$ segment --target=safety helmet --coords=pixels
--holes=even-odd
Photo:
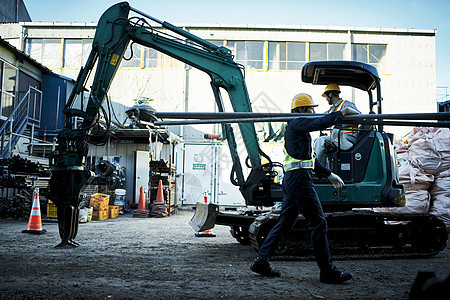
[[[322,97],[326,97],[326,92],[331,91],[337,91],[339,93],[341,92],[339,87],[338,85],[334,83],[331,83],[327,85],[323,94],[322,93]]]
[[[299,93],[293,97],[291,105],[291,110],[292,110],[298,107],[315,107],[319,105],[317,104],[315,104],[311,96],[305,93]]]

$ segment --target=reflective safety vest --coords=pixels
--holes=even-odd
[[[314,169],[314,166],[316,155],[315,155],[313,147],[311,147],[311,156],[312,158],[308,160],[302,160],[291,157],[287,152],[285,146],[283,149],[285,156],[284,162],[283,163],[285,172],[298,169]]]
[[[348,126],[344,126],[342,127],[344,135],[345,134],[356,133],[357,131],[358,130],[353,130],[351,129],[356,129],[359,127],[356,125],[350,125]],[[337,106],[335,111],[340,111],[344,105],[346,101],[347,100],[342,100],[340,104]],[[331,107],[328,112],[329,113],[333,112],[333,107]]]
[[[337,106],[335,111],[340,111],[342,108],[346,101],[347,100],[342,100],[340,104]],[[330,107],[329,111],[327,112],[329,113],[333,112],[333,107]]]

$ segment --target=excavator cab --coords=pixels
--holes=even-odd
[[[347,150],[341,150],[340,141],[341,134],[338,134],[337,144],[330,143],[326,148],[324,160],[327,167],[342,178],[347,186],[337,191],[326,179],[315,178],[315,187],[325,211],[349,210],[353,208],[370,207],[397,207],[405,205],[405,195],[403,186],[399,182],[396,154],[393,147],[393,135],[383,131],[383,125],[353,124],[357,139],[353,146]],[[353,61],[318,61],[305,64],[302,70],[302,80],[307,83],[311,83],[315,85],[326,85],[330,83],[335,83],[341,86],[349,86],[367,92],[370,110],[369,114],[381,113],[382,98],[380,88],[380,80],[376,68],[370,65]],[[377,112],[373,111],[376,106]]]

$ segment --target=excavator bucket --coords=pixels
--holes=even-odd
[[[192,228],[197,232],[199,232],[214,228],[216,217],[219,210],[219,206],[215,204],[196,202],[196,208],[195,213],[189,223]]]

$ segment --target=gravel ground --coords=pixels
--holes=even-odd
[[[231,237],[228,226],[217,226],[212,232],[218,236],[209,238],[197,238],[188,223],[194,212],[182,209],[176,214],[166,218],[132,218],[132,214],[126,214],[114,219],[80,224],[77,240],[82,246],[72,249],[55,249],[54,245],[60,242],[57,223],[44,222],[43,227],[48,232],[39,236],[20,232],[28,226],[26,221],[0,219],[0,299],[165,299],[178,297],[184,299],[375,299],[407,299],[411,285],[418,271],[434,271],[441,280],[449,275],[450,257],[449,245],[437,256],[427,259],[376,260],[336,261],[338,268],[354,273],[354,279],[343,285],[321,284],[318,279],[318,269],[314,261],[275,261],[271,264],[282,272],[282,278],[265,278],[251,272],[248,267],[256,255],[251,246],[240,245]]]

